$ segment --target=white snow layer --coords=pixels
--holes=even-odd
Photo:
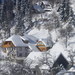
[[[47,30],[43,28],[39,30],[40,29],[35,28],[29,32],[29,33],[27,34],[32,35],[39,39],[43,39],[49,37],[49,35],[48,30]]]
[[[49,70],[50,69],[48,65],[46,64],[42,64],[44,65],[40,66],[40,69],[44,70],[42,69]]]
[[[61,53],[62,53],[65,58],[68,59],[68,54],[65,47],[64,47],[62,43],[58,42],[52,47],[54,48],[50,49],[50,52],[53,58],[53,60],[56,60]]]
[[[13,35],[6,40],[7,41],[12,41],[15,46],[28,46],[24,43],[23,42],[19,35]]]
[[[32,52],[28,55],[27,59],[28,57],[28,59],[37,60],[37,58],[39,58],[41,56],[42,52]]]

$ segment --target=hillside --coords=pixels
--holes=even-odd
[[[36,0],[0,0],[0,41],[1,45],[5,45],[12,46],[12,45],[15,47],[4,48],[0,47],[0,60],[1,58],[0,67],[1,75],[36,75],[34,74],[36,70],[38,72],[39,69],[40,69],[42,74],[44,75],[43,73],[43,69],[41,70],[41,66],[45,65],[46,67],[47,68],[43,67],[45,71],[46,68],[46,70],[45,75],[56,75],[55,72],[56,70],[56,73],[60,71],[65,68],[63,64],[66,62],[71,64],[68,66],[74,66],[75,58],[75,7],[75,1],[73,0]],[[30,53],[22,60],[24,60],[23,63],[19,64],[20,63],[19,61],[15,62],[16,60],[15,56],[13,60],[10,57],[14,56],[13,52],[10,51],[12,51],[17,52],[14,49],[18,50],[18,48],[21,53],[23,48],[24,53],[25,51],[26,53],[29,49],[30,51]],[[49,49],[45,51],[40,51],[40,50],[38,46],[39,42],[43,45],[39,46],[43,49],[42,47],[45,47]],[[7,54],[2,52],[5,50],[9,50],[11,55],[10,56]],[[61,63],[62,60],[57,58],[61,57],[59,56],[62,56],[65,62],[64,62]],[[13,43],[13,40],[19,45],[17,46]],[[57,61],[56,65],[58,65],[55,68],[54,63]],[[16,35],[19,35],[19,37],[17,36],[15,41],[14,39]],[[12,37],[12,36],[14,36],[13,39],[11,38],[11,40],[8,38]],[[53,71],[53,74],[51,74],[51,71]],[[24,49],[25,44],[26,42],[26,46]],[[15,53],[15,55],[17,55],[19,54]],[[20,56],[22,56],[21,54],[20,52]],[[40,75],[39,72],[38,75]],[[66,70],[68,71],[67,68]],[[22,44],[23,42],[23,46]],[[58,61],[56,60],[58,59]],[[38,66],[39,68],[37,68]],[[7,39],[9,40],[6,40]],[[16,41],[17,40],[19,41]],[[7,52],[8,54],[8,51]]]

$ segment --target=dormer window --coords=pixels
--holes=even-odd
[[[27,44],[30,42],[28,40],[24,40],[22,39],[23,42]]]

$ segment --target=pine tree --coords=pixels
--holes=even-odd
[[[26,30],[30,29],[33,25],[32,22],[32,4],[31,0],[25,0],[26,2],[26,4],[25,13],[26,11],[25,16],[25,23],[26,21],[28,25],[26,25]]]
[[[22,17],[19,17],[15,28],[15,34],[23,35],[25,31],[24,21],[20,18]]]
[[[70,1],[68,0],[63,0],[61,4],[60,5],[58,10],[60,14],[61,20],[65,22],[66,21],[71,17],[73,16],[72,13],[72,8],[70,6]]]
[[[24,15],[23,12],[23,7],[25,6],[22,6],[22,1],[24,0],[20,1],[22,0],[16,0],[16,13],[15,18],[16,22],[15,33],[16,34],[23,35],[25,27],[24,28],[24,23],[23,19],[22,19]]]
[[[6,32],[5,33],[6,38],[10,36],[10,32],[11,22],[12,21],[14,17],[13,12],[13,4],[12,0],[2,0],[1,7],[1,9],[0,14],[1,12],[0,17],[1,19],[0,20],[2,29]]]
[[[26,31],[27,30],[32,27],[32,10],[31,12],[32,6],[32,2],[29,0],[16,0],[16,11],[15,18],[16,24],[15,33],[22,33]],[[24,31],[23,32],[23,30],[24,30]]]
[[[71,13],[72,11],[71,15],[71,19],[69,24],[75,26],[75,16],[73,10],[71,8]]]

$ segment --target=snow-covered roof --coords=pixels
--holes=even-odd
[[[33,8],[39,12],[44,12],[44,10],[40,7],[41,6],[36,4],[32,6],[34,7]]]
[[[29,47],[32,51],[39,52],[39,49],[33,44],[28,44]]]
[[[61,42],[58,42],[55,44],[54,45],[52,48],[51,50],[50,48],[50,53],[52,56],[53,60],[56,60],[59,56],[61,53],[66,59],[70,60],[68,58],[68,52],[67,52],[65,47],[64,46]]]
[[[48,65],[46,64],[42,64],[44,65],[40,66],[40,69],[45,70],[49,70],[50,69]]]
[[[31,52],[28,56],[27,59],[31,59],[35,61],[35,59],[37,63],[38,60],[40,56],[41,58],[41,54],[43,54],[39,51],[40,52],[33,52],[35,51]]]
[[[28,45],[24,43],[19,35],[13,35],[6,40],[7,41],[12,41],[12,43],[16,46],[26,46]]]
[[[64,69],[62,70],[55,75],[64,75],[64,73],[68,72]],[[66,75],[68,75],[67,73]]]
[[[50,36],[48,32],[49,31],[43,28],[40,29],[40,30],[36,28],[33,29],[27,34],[32,35],[35,37],[39,39],[44,39]]]
[[[39,58],[43,55],[40,54],[42,54],[39,50],[39,52],[32,51],[27,57],[26,60],[28,64],[31,63],[30,66],[30,68],[35,68],[36,65],[38,65],[39,61],[38,62]]]
[[[35,37],[31,35],[26,34],[20,38],[24,39],[22,40],[28,40],[30,44],[31,43],[34,44],[34,42],[35,44],[38,39]]]
[[[46,47],[52,47],[53,43],[50,39],[49,41],[48,38],[46,39],[41,39],[38,41],[42,41]]]
[[[21,36],[21,39],[29,41],[26,36]]]
[[[57,59],[61,53],[65,58],[65,59],[70,60],[68,58],[68,54],[64,46],[61,42],[58,42],[55,44],[54,45],[52,48],[52,49],[49,50],[51,56],[50,60],[54,62],[56,59],[57,61]],[[39,62],[39,58],[40,60],[42,56],[42,52],[38,51],[34,52],[36,51],[34,51],[30,53],[27,58],[27,59],[31,58],[30,59],[36,62]],[[53,64],[52,63],[52,65],[53,65]]]

